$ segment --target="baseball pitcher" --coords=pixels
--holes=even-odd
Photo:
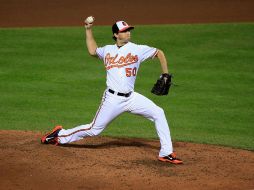
[[[94,21],[94,17],[90,16],[85,21],[85,27],[86,43],[89,54],[102,60],[104,64],[107,75],[106,84],[106,88],[103,94],[101,103],[91,123],[78,126],[71,129],[63,129],[62,126],[57,126],[50,132],[41,138],[41,142],[44,144],[64,144],[74,142],[89,136],[95,136],[100,134],[112,120],[124,112],[141,115],[154,122],[158,136],[160,140],[161,148],[159,152],[158,160],[164,162],[175,164],[181,164],[184,162],[177,157],[173,150],[170,132],[167,120],[164,113],[163,109],[158,106],[148,98],[134,91],[134,86],[137,74],[141,63],[148,59],[158,58],[163,72],[153,87],[151,92],[157,95],[167,95],[171,84],[171,76],[168,71],[167,62],[166,58],[162,50],[144,45],[135,44],[130,41],[131,37],[131,30],[135,29],[124,21],[117,21],[112,27],[113,38],[116,42],[112,45],[106,45],[102,47],[98,47],[93,35],[92,29]]]

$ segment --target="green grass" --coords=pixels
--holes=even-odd
[[[137,77],[136,90],[151,99],[164,109],[170,124],[171,134],[174,141],[184,141],[214,144],[254,150],[254,84],[254,24],[250,23],[240,24],[178,25],[150,26],[137,26],[132,34],[133,41],[140,44],[147,44],[162,49],[167,56],[170,71],[175,75],[173,80],[176,85],[171,88],[169,96],[163,97],[158,97],[151,94],[150,90],[160,73],[160,66],[156,60],[151,60],[143,63]],[[54,125],[61,124],[66,128],[70,128],[80,124],[90,123],[100,103],[101,96],[105,88],[105,72],[102,62],[88,55],[85,45],[83,28],[73,27],[65,28],[30,28],[0,29],[0,105],[0,129],[29,130],[43,131],[51,129]],[[141,117],[125,113],[109,125],[102,135],[111,136],[152,138],[157,138],[153,123]],[[110,26],[95,26],[94,35],[99,45],[112,44]]]

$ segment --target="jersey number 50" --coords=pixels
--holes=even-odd
[[[135,67],[133,68],[125,68],[126,74],[127,77],[136,76],[137,68]]]

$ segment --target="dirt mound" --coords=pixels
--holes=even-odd
[[[21,131],[0,131],[0,189],[45,189],[46,187],[52,189],[168,189],[181,190],[185,189],[192,190],[204,189],[208,190],[221,189],[254,189],[254,153],[250,151],[221,147],[217,146],[178,142],[174,143],[174,147],[178,154],[184,161],[183,165],[177,165],[168,164],[157,161],[157,156],[159,148],[159,141],[153,140],[114,138],[99,137],[89,138],[82,140],[77,143],[64,146],[42,145],[39,140],[42,134],[38,133]]]

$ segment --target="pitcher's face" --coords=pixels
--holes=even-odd
[[[125,43],[130,41],[131,37],[131,33],[128,29],[127,31],[120,32],[117,34],[115,34],[115,38],[116,37],[118,41],[125,42]]]

